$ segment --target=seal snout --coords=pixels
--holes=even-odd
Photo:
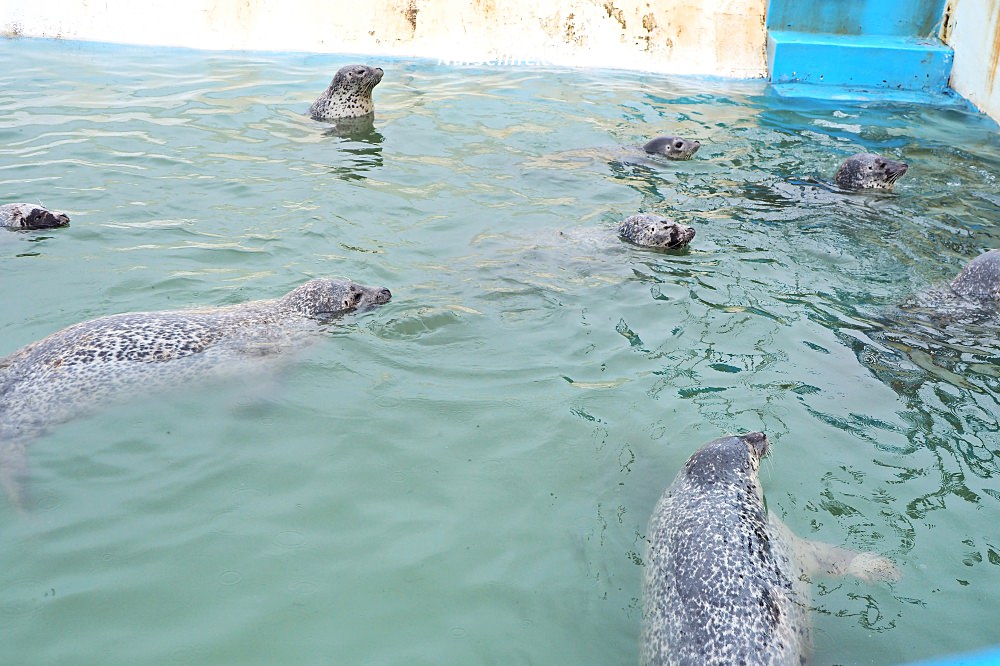
[[[373,302],[377,304],[383,304],[388,302],[391,298],[391,293],[389,289],[382,287],[377,290],[373,298]]]
[[[887,171],[891,180],[893,183],[905,174],[908,169],[908,164],[904,162],[891,161],[887,161]]]
[[[764,432],[753,432],[739,436],[743,441],[749,445],[758,458],[763,458],[769,450],[769,442]]]

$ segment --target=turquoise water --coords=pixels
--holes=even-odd
[[[75,322],[114,312],[226,304],[281,295],[312,276],[343,276],[394,291],[389,305],[349,320],[279,374],[137,400],[61,426],[30,447],[32,510],[23,515],[0,503],[0,662],[15,664],[629,664],[637,661],[643,540],[648,513],[681,464],[699,444],[728,432],[765,429],[774,447],[761,472],[769,506],[802,535],[892,556],[905,574],[894,586],[825,579],[814,587],[817,664],[891,664],[996,642],[995,597],[999,579],[1000,344],[988,331],[968,341],[915,329],[884,316],[906,295],[949,278],[982,249],[1000,246],[1000,141],[995,124],[963,108],[834,104],[778,97],[763,83],[536,68],[460,69],[422,61],[364,58],[385,68],[373,130],[353,138],[331,135],[303,114],[339,66],[360,58],[287,54],[221,54],[4,39],[0,46],[0,172],[4,201],[36,201],[71,214],[67,230],[0,234],[0,355]],[[797,183],[830,176],[845,155],[863,150],[881,152],[911,164],[892,195],[839,196]],[[622,245],[612,233],[617,220],[639,210],[669,214],[699,229],[691,250],[665,254]],[[662,132],[700,139],[704,147],[689,163],[632,164],[605,157]]]

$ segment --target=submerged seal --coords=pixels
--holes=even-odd
[[[345,66],[339,69],[328,87],[310,107],[309,114],[313,119],[323,121],[335,121],[348,118],[359,118],[373,113],[372,89],[382,80],[383,69],[359,64]]]
[[[690,159],[700,147],[700,142],[696,140],[691,141],[675,136],[662,136],[654,139],[644,144],[643,149],[646,153],[662,156],[674,160],[683,160]]]
[[[870,153],[860,153],[848,157],[837,170],[834,179],[836,185],[844,189],[880,189],[891,190],[894,184],[908,170],[908,164],[885,158],[879,155]]]
[[[27,203],[11,203],[0,205],[0,227],[16,230],[45,229],[69,226],[70,218],[64,213],[51,211],[43,207]]]
[[[704,445],[692,455],[659,500],[650,520],[644,581],[641,664],[701,666],[743,664],[804,664],[811,650],[811,623],[809,615],[809,573],[850,574],[866,580],[898,578],[898,572],[890,560],[871,553],[860,553],[798,538],[766,510],[758,477],[759,463],[770,447],[766,436],[760,432],[720,438]]]
[[[389,289],[363,286],[346,280],[312,279],[282,297],[217,308],[116,314],[73,325],[0,359],[0,478],[14,504],[20,504],[20,480],[26,469],[25,444],[54,425],[91,411],[98,406],[145,392],[238,374],[281,358],[324,330],[322,324],[351,311],[364,310],[390,301]]]
[[[1000,306],[1000,250],[993,249],[983,253],[968,263],[950,283],[950,288],[958,295],[985,305]]]
[[[947,284],[939,285],[912,295],[900,304],[899,310],[925,320],[937,326],[948,327],[965,324],[981,324],[994,321],[1000,313],[1000,249],[992,249],[981,254],[972,260]]]
[[[695,236],[696,232],[694,228],[674,221],[662,216],[650,214],[637,214],[627,218],[618,226],[618,233],[624,239],[635,244],[647,247],[670,249],[675,249],[683,247],[690,243]]]

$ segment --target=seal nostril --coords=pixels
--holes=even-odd
[[[382,288],[379,292],[379,297],[387,301],[391,299],[391,294],[390,290],[386,288]]]

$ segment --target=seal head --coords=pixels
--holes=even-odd
[[[654,139],[644,144],[643,150],[649,154],[662,156],[672,160],[685,160],[689,159],[697,152],[701,145],[699,141],[695,140],[691,141],[675,136],[662,136]]]
[[[908,170],[908,164],[885,158],[879,155],[870,153],[862,153],[850,156],[841,165],[837,171],[834,178],[836,185],[845,189],[880,189],[891,190],[894,184]]]
[[[352,311],[366,311],[391,300],[391,292],[386,288],[365,286],[350,281],[325,278],[316,278],[295,289],[280,299],[280,306],[312,318],[324,319],[340,315]]]
[[[620,237],[632,243],[646,247],[665,249],[676,249],[684,247],[691,242],[697,233],[693,227],[678,223],[666,217],[650,214],[637,214],[629,217],[619,224],[618,231]]]
[[[313,119],[323,121],[334,121],[338,119],[362,117],[373,113],[372,89],[381,81],[384,71],[380,68],[358,64],[345,66],[339,69],[328,87],[310,107],[309,112]]]
[[[64,213],[51,211],[43,207],[26,203],[12,203],[0,205],[0,227],[16,230],[45,229],[69,226],[70,218]]]

